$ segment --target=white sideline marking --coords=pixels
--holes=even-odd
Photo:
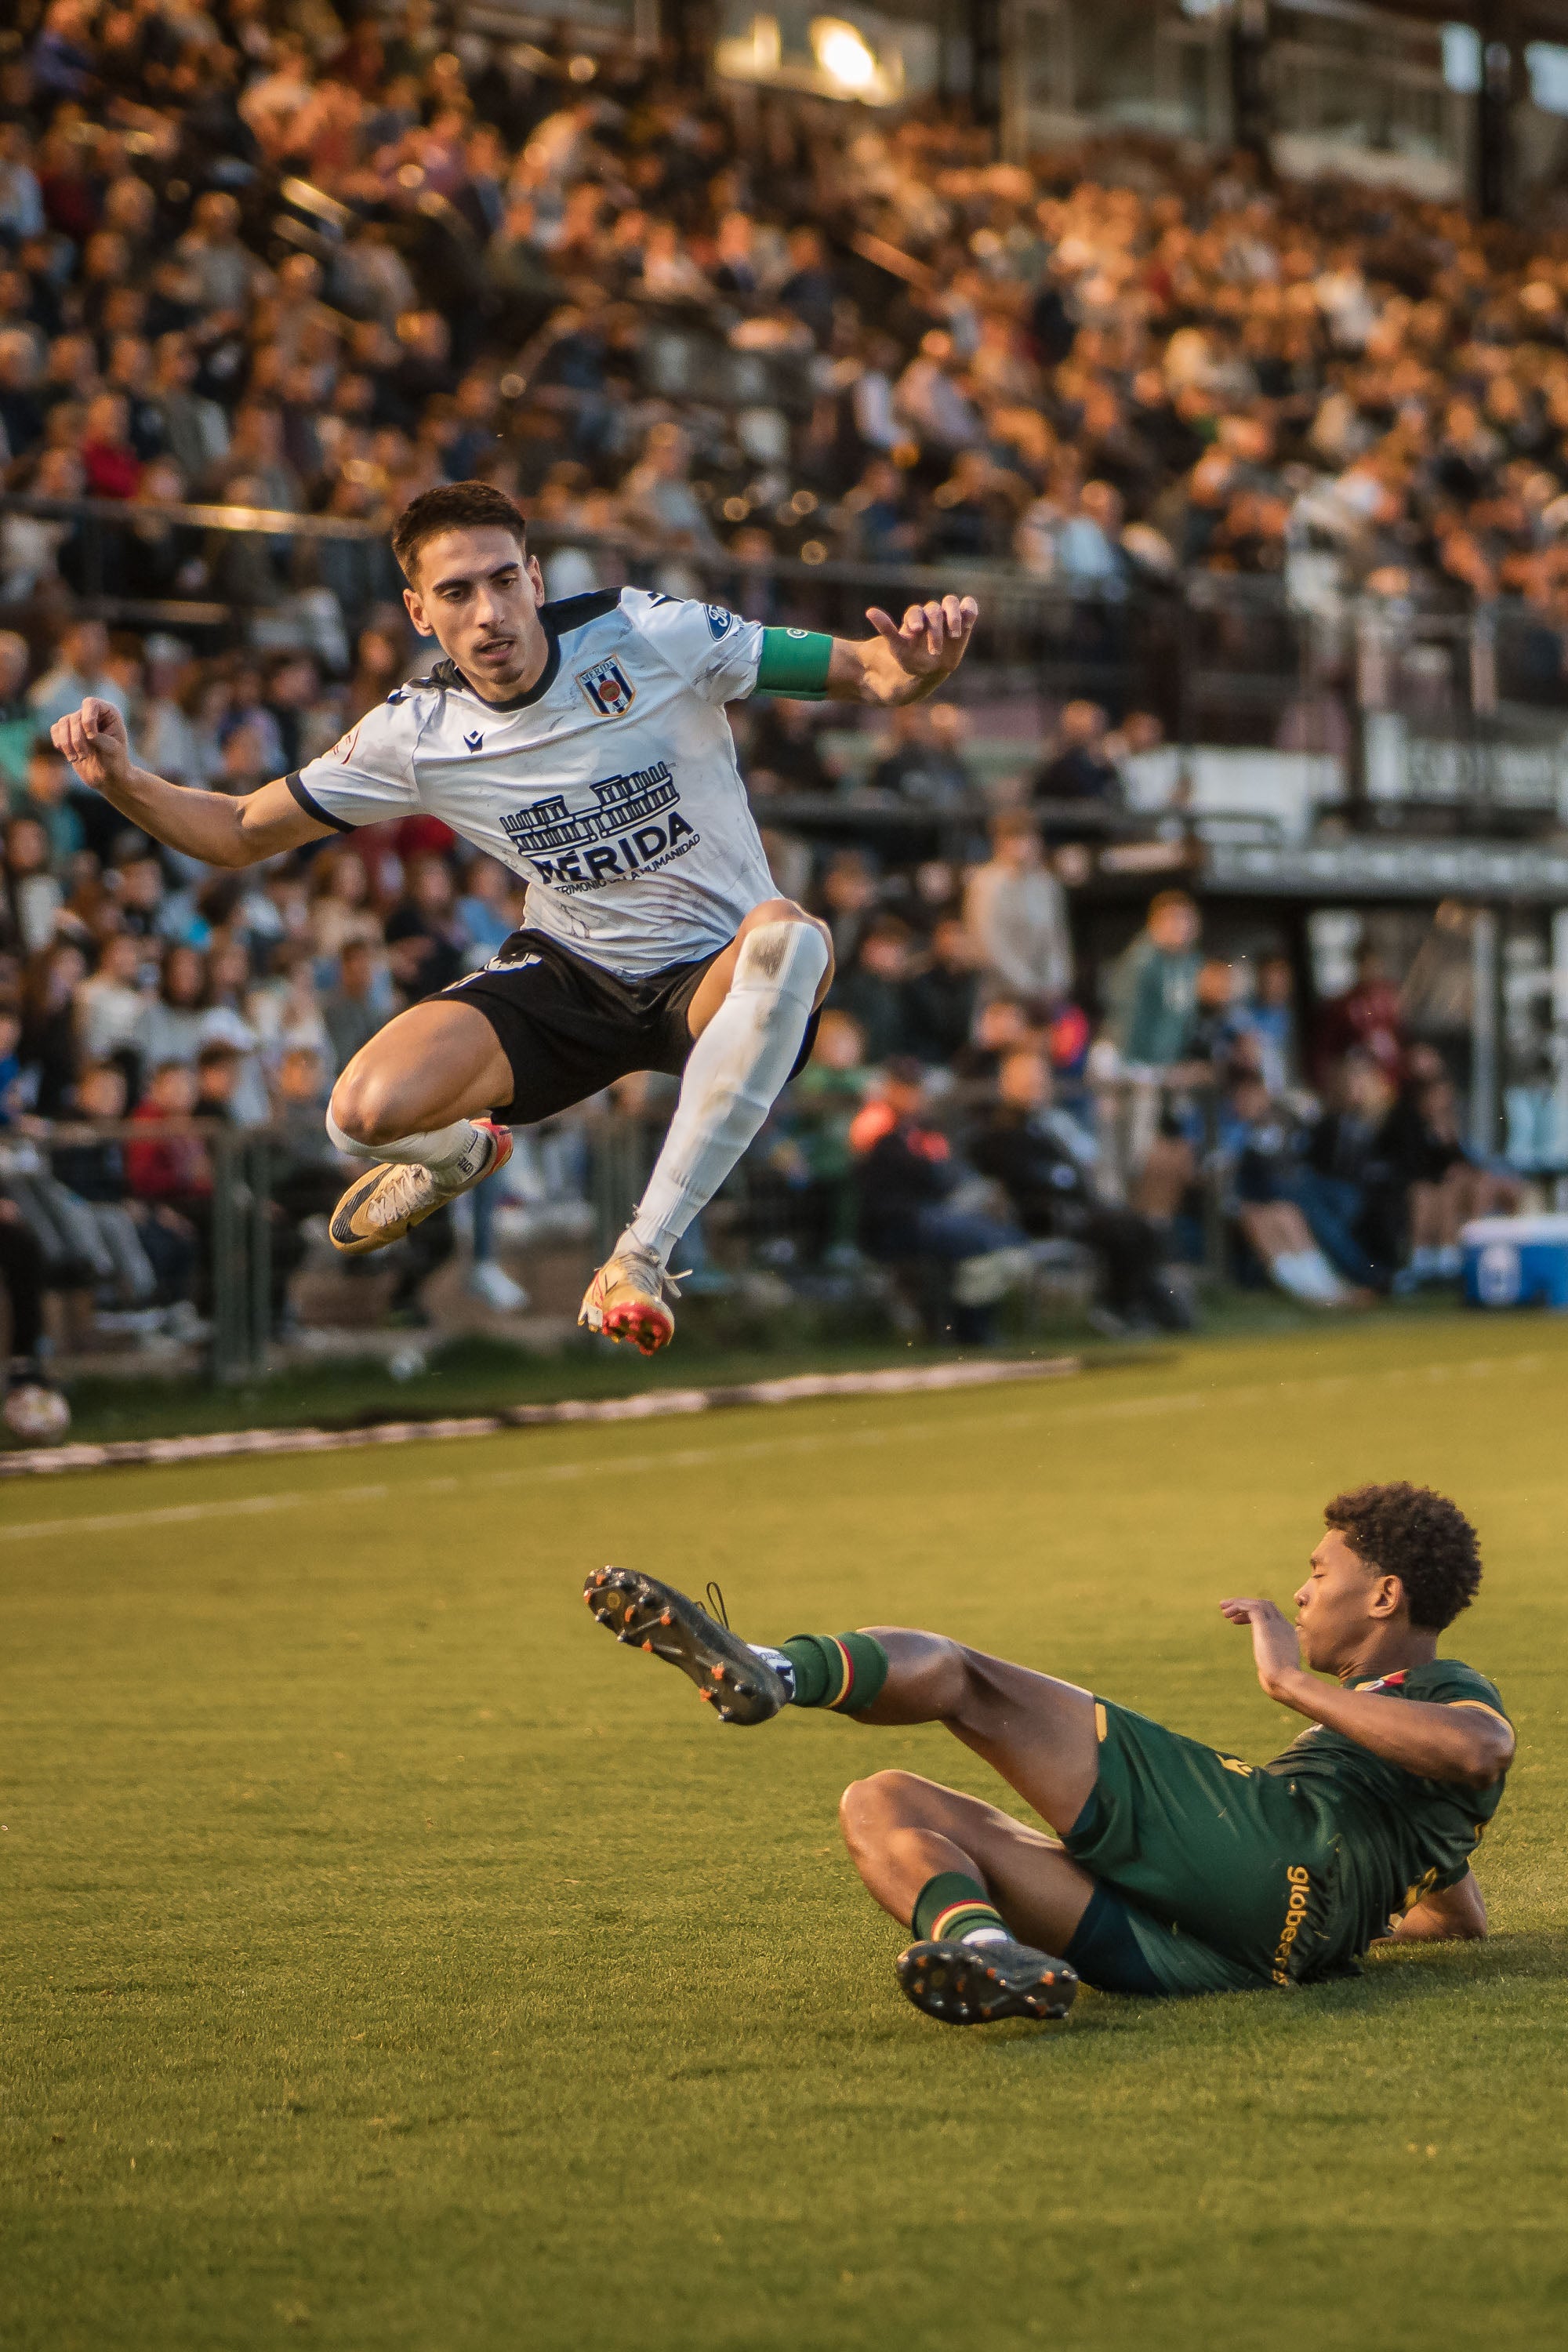
[[[341,1431],[310,1427],[264,1429],[0,1453],[0,1480],[112,1466],[159,1465],[239,1456],[328,1452],[493,1434],[509,1428],[658,1419],[743,1405],[773,1405],[844,1396],[879,1395],[952,1390],[1075,1376],[1085,1369],[1079,1358],[1065,1356],[796,1376],[702,1389],[653,1390],[620,1398],[505,1407],[486,1415],[380,1423]]]
[[[240,1514],[258,1515],[311,1505],[383,1500],[395,1494],[470,1493],[481,1487],[568,1482],[591,1475],[692,1467],[790,1454],[816,1454],[842,1447],[872,1446],[953,1434],[953,1423],[946,1419],[907,1423],[891,1429],[853,1430],[760,1439],[731,1446],[717,1444],[592,1459],[398,1482],[284,1491],[245,1497],[79,1517],[62,1517],[0,1529],[0,1543],[70,1534],[110,1533],[139,1527],[184,1524]],[[1065,1405],[1049,1418],[1047,1432],[1066,1423],[1151,1417],[1195,1411],[1227,1402],[1328,1394],[1361,1384],[1363,1375],[1321,1375],[1278,1381],[1232,1383],[1152,1397]],[[1496,1370],[1534,1372],[1548,1360],[1539,1352],[1507,1358],[1475,1358],[1454,1364],[1391,1369],[1371,1377],[1385,1385],[1439,1382],[1454,1375],[1483,1379]],[[1037,1410],[988,1414],[981,1425],[985,1432],[1042,1426]]]

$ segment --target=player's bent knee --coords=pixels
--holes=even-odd
[[[396,1084],[391,1073],[382,1074],[374,1068],[360,1073],[351,1068],[339,1080],[331,1098],[330,1116],[338,1128],[353,1141],[370,1147],[394,1140],[424,1123],[410,1114],[405,1103],[399,1100]]]
[[[741,935],[732,987],[793,995],[806,990],[817,1000],[832,964],[831,937],[826,927],[788,900],[770,901],[753,911]]]
[[[921,1796],[929,1793],[931,1785],[919,1776],[896,1768],[885,1769],[852,1782],[843,1792],[838,1809],[841,1830],[851,1852],[871,1846],[893,1829],[918,1822],[921,1817]]]

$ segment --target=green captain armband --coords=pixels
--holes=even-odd
[[[826,697],[833,641],[827,634],[767,626],[763,631],[755,690],[804,699],[819,699]]]

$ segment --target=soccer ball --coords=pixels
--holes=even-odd
[[[70,1415],[68,1401],[59,1391],[33,1382],[14,1387],[5,1397],[2,1412],[6,1426],[14,1435],[26,1444],[60,1439],[69,1428]]]

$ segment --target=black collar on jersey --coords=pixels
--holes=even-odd
[[[534,684],[519,695],[500,703],[481,696],[449,657],[436,664],[427,677],[411,682],[447,689],[463,688],[489,709],[505,713],[515,712],[539,700],[555,682],[561,665],[561,638],[615,610],[619,603],[619,590],[596,591],[547,604],[538,609],[548,644],[545,664]]]

